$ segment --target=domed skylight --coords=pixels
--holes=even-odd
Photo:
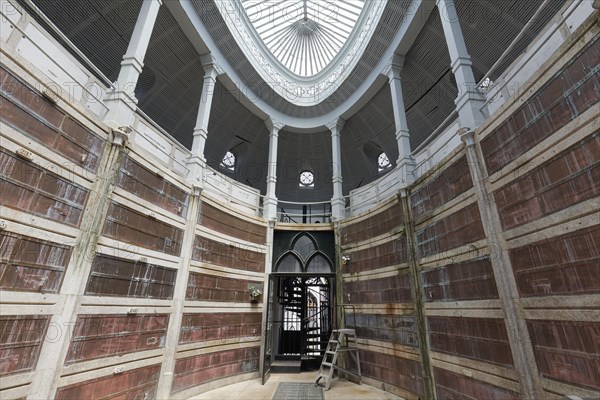
[[[365,4],[365,0],[345,0],[325,1],[321,0],[275,1],[240,0],[250,21],[263,42],[277,60],[294,74],[304,77],[309,77],[317,74],[329,65],[345,44],[354,28]]]

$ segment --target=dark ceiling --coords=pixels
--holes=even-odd
[[[167,7],[163,5],[160,10],[136,93],[141,109],[182,144],[190,148],[202,86],[203,71],[199,55]],[[422,143],[454,109],[454,101],[458,90],[450,70],[450,61],[443,34],[439,13],[434,9],[407,55],[402,73],[404,98],[413,149]],[[62,31],[110,80],[115,80],[143,0],[100,0],[89,2],[66,0],[33,0],[36,4]],[[268,132],[263,121],[242,105],[222,84],[218,82],[211,115],[205,155],[212,168],[218,168],[225,151],[231,150],[238,158],[238,166],[232,175],[241,182],[265,191]],[[398,156],[394,134],[395,130],[389,86],[383,83],[380,89],[366,105],[347,120],[342,132],[342,167],[345,195],[350,190],[369,183],[378,177],[376,158],[380,151],[386,152],[393,164]],[[476,78],[482,77],[496,61],[539,7],[542,0],[511,1],[503,0],[455,0],[467,46],[472,58]],[[331,199],[331,137],[328,131],[313,133],[291,133],[284,130],[280,133],[277,195],[281,200],[324,201]],[[527,45],[563,4],[564,0],[552,0],[543,13],[502,64],[492,75],[493,80],[523,52]],[[316,178],[314,189],[300,189],[296,175],[304,168],[313,168]],[[379,28],[387,37],[397,29],[396,22],[384,25]],[[373,50],[388,46],[375,36],[368,47]],[[392,0],[389,8],[406,8],[406,1]]]

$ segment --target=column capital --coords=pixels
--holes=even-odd
[[[332,135],[339,135],[346,121],[340,117],[335,120],[327,124],[326,127],[331,131]]]
[[[202,65],[205,72],[204,78],[210,78],[215,80],[217,76],[223,74],[223,70],[217,62],[213,55],[210,53],[208,53],[199,57]]]
[[[387,76],[390,81],[394,79],[400,79],[400,75],[405,61],[405,56],[397,54],[394,54],[390,59],[389,64],[383,69],[383,74]]]
[[[461,140],[465,145],[467,147],[473,147],[475,144],[474,136],[475,132],[474,130],[467,127],[461,127],[457,132]]]
[[[272,118],[268,118],[264,121],[270,133],[270,135],[277,135],[280,130],[286,125]]]

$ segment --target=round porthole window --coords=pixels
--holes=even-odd
[[[299,178],[300,181],[299,185],[302,187],[313,187],[314,185],[314,176],[312,172],[310,171],[302,171]]]

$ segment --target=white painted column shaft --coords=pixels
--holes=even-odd
[[[105,103],[109,109],[108,113],[104,118],[104,122],[114,128],[121,126],[129,126],[133,124],[138,101],[135,97],[135,89],[140,75],[142,71],[144,58],[147,50],[159,10],[163,0],[144,0],[142,4],[135,27],[126,52],[121,63],[121,67],[117,81],[113,90],[108,93],[105,99]]]
[[[340,118],[328,125],[328,129],[330,129],[332,137],[332,170],[333,196],[331,201],[332,207],[332,218],[338,220],[344,217],[344,213],[345,204],[342,192],[343,189],[342,184],[343,182],[342,177],[341,154],[341,131],[345,122],[343,119]]]
[[[264,208],[264,215],[267,220],[272,220],[277,218],[277,200],[276,193],[277,171],[278,135],[283,126],[282,124],[269,118],[266,122],[269,133],[269,153],[268,160],[267,183],[267,193]]]
[[[478,90],[472,70],[472,63],[463,36],[455,6],[454,0],[437,0],[437,4],[441,19],[442,25],[450,56],[452,71],[454,75],[458,89],[458,96],[455,101],[461,124],[464,127],[474,130],[482,124],[487,117],[487,109],[485,105],[485,98]]]

